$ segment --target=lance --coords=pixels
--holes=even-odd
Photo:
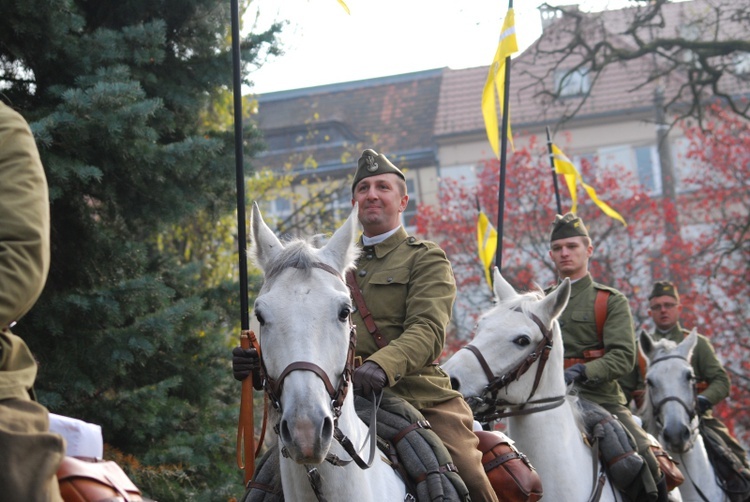
[[[245,250],[246,235],[245,183],[243,155],[243,123],[241,79],[241,70],[239,0],[231,0],[231,17],[233,77],[234,133],[236,185],[239,271],[241,328],[240,343],[242,348],[247,349],[256,342],[254,334],[249,328],[247,257]],[[252,391],[253,387],[252,374],[242,381],[240,412],[237,439],[237,464],[240,469],[244,469],[245,477],[245,485],[249,482],[254,471],[255,450],[254,439],[254,425]]]
[[[503,99],[503,108],[501,140],[500,171],[500,177],[498,199],[498,220],[496,258],[496,266],[501,273],[502,271],[502,245],[504,229],[504,212],[505,190],[508,127],[509,123],[509,103],[510,81],[510,66],[511,58],[508,54],[505,61],[505,75]],[[508,10],[510,11],[513,7],[513,0],[509,0]]]
[[[561,201],[558,183],[558,179],[556,174],[554,158],[550,133],[549,126],[547,126],[546,129],[547,139],[548,153],[550,162],[551,170],[553,181],[556,200],[557,210],[557,214],[563,214],[562,212]]]

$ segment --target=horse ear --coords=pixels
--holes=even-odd
[[[251,218],[248,255],[255,265],[264,270],[270,259],[283,249],[283,245],[271,229],[267,226],[262,217],[257,202],[254,202]]]
[[[497,267],[493,267],[493,281],[494,279],[493,288],[498,301],[508,300],[506,299],[512,298],[518,295],[516,291],[504,278]]]
[[[641,349],[646,356],[649,361],[653,358],[654,350],[655,350],[654,346],[655,344],[653,339],[646,331],[642,330],[640,334],[640,345]]]
[[[349,216],[343,225],[337,230],[326,244],[322,251],[330,260],[330,264],[339,270],[342,274],[353,265],[359,253],[355,240],[359,232],[358,209],[358,205],[355,203]]]
[[[570,278],[565,278],[557,288],[540,301],[540,305],[548,314],[551,320],[556,318],[560,315],[567,305],[569,299],[571,288]]]
[[[689,334],[682,340],[678,346],[678,349],[680,353],[686,360],[691,361],[691,357],[694,349],[697,343],[698,337],[697,329],[693,328]]]

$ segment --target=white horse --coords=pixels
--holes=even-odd
[[[249,255],[264,274],[264,281],[255,303],[255,313],[260,325],[259,336],[263,364],[267,375],[267,391],[277,412],[278,446],[280,450],[280,471],[285,499],[296,501],[321,500],[332,501],[403,501],[406,496],[405,484],[379,453],[370,456],[376,447],[368,438],[368,429],[355,412],[350,381],[354,355],[355,333],[350,317],[352,306],[348,289],[343,277],[347,269],[353,266],[357,251],[355,240],[358,229],[356,206],[343,226],[337,230],[325,246],[319,249],[302,239],[283,244],[263,221],[258,206],[254,205],[252,214]],[[367,469],[365,457],[373,461]],[[345,447],[347,437],[353,446]]]
[[[694,330],[678,344],[666,338],[656,342],[644,331],[640,337],[641,347],[649,362],[646,378],[647,386],[643,407],[640,411],[646,430],[656,437],[670,455],[676,460],[685,480],[679,487],[683,500],[687,502],[717,502],[729,500],[718,483],[714,470],[705,450],[703,439],[698,429],[699,417],[695,409],[696,399],[695,377],[690,362],[693,350],[697,341],[697,332]]]
[[[453,386],[462,393],[474,410],[477,417],[492,415],[492,410],[505,407],[513,410],[507,419],[508,433],[520,451],[527,455],[541,477],[545,498],[560,502],[586,502],[600,489],[602,501],[619,501],[622,497],[602,473],[599,460],[582,438],[571,399],[566,399],[561,331],[557,319],[567,304],[570,292],[570,282],[566,279],[556,290],[545,297],[541,291],[520,294],[494,269],[494,289],[498,304],[479,319],[474,339],[468,346],[454,354],[443,366],[450,376]]]

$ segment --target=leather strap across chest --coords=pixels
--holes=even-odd
[[[388,342],[380,332],[376,324],[375,323],[371,313],[368,309],[361,291],[356,281],[356,278],[353,270],[349,270],[346,274],[346,282],[349,287],[353,299],[369,333],[370,333],[379,349],[381,349],[389,344]]]

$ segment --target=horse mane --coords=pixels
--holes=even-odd
[[[282,270],[291,267],[303,271],[307,278],[311,273],[313,263],[319,261],[315,252],[317,249],[313,243],[317,236],[313,236],[310,240],[299,238],[292,238],[285,243],[283,248],[278,255],[273,258],[266,268],[265,273],[266,280],[269,281],[278,275]]]
[[[535,289],[523,292],[518,292],[516,296],[497,302],[494,308],[502,308],[510,310],[515,309],[520,309],[524,314],[528,314],[528,306],[534,302],[541,300],[545,297],[544,291],[536,285]]]

